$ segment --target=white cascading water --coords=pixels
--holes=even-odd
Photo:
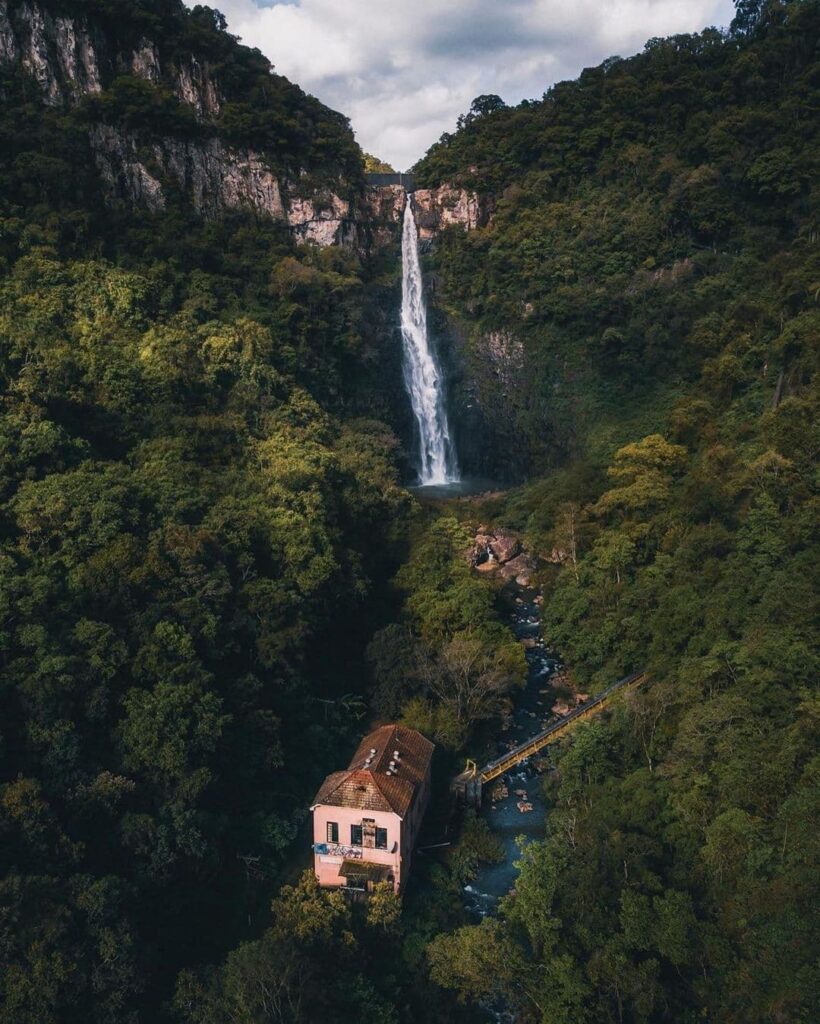
[[[401,329],[403,341],[403,367],[404,379],[418,427],[419,438],[420,485],[439,485],[458,482],[460,478],[452,442],[450,438],[442,385],[442,374],[429,344],[418,245],[418,235],[409,195],[404,210],[402,238],[402,290]]]

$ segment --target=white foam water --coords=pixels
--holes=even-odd
[[[418,234],[411,201],[408,195],[404,214],[402,236],[402,289],[401,330],[403,342],[403,375],[419,433],[419,483],[423,486],[440,486],[459,482],[460,477],[454,449],[450,436],[443,391],[441,371],[429,342],[418,246]]]

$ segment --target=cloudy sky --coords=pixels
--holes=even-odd
[[[612,55],[628,56],[640,50],[649,37],[699,30],[708,25],[727,26],[733,14],[732,0],[207,0],[225,14],[231,32],[262,51],[282,73],[332,107],[349,116],[361,147],[401,169],[409,168],[444,131],[453,129],[456,119],[478,94],[496,93],[509,103],[540,96],[552,83],[569,78]]]

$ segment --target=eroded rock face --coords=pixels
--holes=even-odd
[[[400,238],[400,228],[408,195],[402,185],[385,185],[383,186],[371,186],[366,189],[361,203],[360,220],[368,226],[370,234],[368,241],[371,248],[380,248],[395,243]]]
[[[166,184],[172,180],[190,195],[194,208],[205,218],[215,218],[231,210],[248,209],[288,224],[297,240],[325,246],[334,245],[355,246],[358,241],[356,217],[350,203],[329,192],[317,192],[310,198],[294,195],[287,182],[282,182],[269,168],[261,155],[251,150],[234,150],[215,138],[207,140],[184,140],[168,137],[146,147],[136,134],[108,125],[95,125],[90,130],[91,147],[108,204],[141,207],[157,213],[166,207]]]
[[[354,204],[325,190],[305,195],[296,183],[278,178],[257,151],[231,148],[217,137],[192,139],[169,137],[148,144],[133,132],[116,126],[98,124],[89,129],[92,153],[101,178],[106,202],[160,211],[166,207],[169,184],[187,189],[194,207],[203,217],[216,217],[228,210],[245,208],[288,224],[298,241],[315,244],[377,247],[397,242],[407,195],[401,184],[369,188]],[[36,0],[25,0],[10,13],[7,0],[0,0],[0,65],[17,64],[37,82],[46,105],[72,106],[91,94],[98,93],[119,74],[129,74],[171,88],[207,127],[219,116],[224,100],[218,79],[212,68],[191,54],[179,56],[163,68],[157,43],[144,37],[130,54],[110,52],[111,43],[86,19],[54,16]],[[486,211],[478,198],[462,190],[446,187],[416,193],[414,199],[422,238],[430,238],[443,227],[456,223],[470,229],[486,222]]]
[[[520,586],[529,587],[532,581],[532,575],[536,568],[535,560],[529,555],[525,553],[521,553],[512,558],[501,567],[500,574],[504,579],[514,579]]]
[[[324,246],[339,244],[350,244],[355,238],[355,231],[351,222],[351,204],[330,192],[320,197],[291,199],[288,206],[287,219],[289,225],[298,239],[312,242]]]
[[[521,549],[520,542],[516,536],[509,531],[502,529],[496,529],[489,545],[491,550],[497,561],[503,564],[508,562],[516,556]]]
[[[130,72],[135,76],[156,83],[161,80],[161,71],[160,60],[156,45],[150,40],[143,38],[137,48],[132,54],[129,67]]]
[[[447,339],[445,348],[453,362],[455,385],[451,393],[456,440],[463,465],[469,473],[499,480],[520,480],[531,456],[520,429],[521,418],[526,416],[531,389],[529,362],[526,349],[518,333],[510,330],[482,331],[476,328],[468,335],[464,324],[448,318],[443,312],[438,322]]]
[[[66,18],[56,18],[54,25],[54,37],[61,66],[63,83],[68,83],[73,95],[80,96],[101,92],[102,87],[100,69],[95,46],[87,29]]]
[[[487,225],[493,209],[490,200],[465,190],[446,185],[434,189],[420,189],[409,194],[421,240],[428,241],[435,237],[441,230],[453,225],[459,225],[466,230],[471,230]],[[401,224],[408,195],[402,185],[370,186],[366,191],[362,209],[378,233],[376,237],[377,244],[385,244],[395,239],[395,227]]]
[[[489,529],[485,527],[479,527],[469,553],[470,562],[474,567],[484,571],[491,571],[514,561],[517,556],[527,559],[527,565],[532,564],[528,556],[519,556],[521,545],[519,538],[510,531],[503,528]]]
[[[48,36],[55,33],[52,19],[38,6],[31,6],[27,3],[20,6],[17,13],[19,31],[15,33],[5,4],[5,20],[13,40],[6,43],[4,49],[13,48],[15,57],[37,83],[42,91],[44,102],[49,105],[60,105],[62,94],[50,53]]]
[[[446,185],[433,189],[417,189],[412,195],[412,199],[416,221],[419,228],[419,235],[422,240],[432,239],[440,231],[452,225],[459,225],[468,230],[473,230],[484,226],[488,223],[492,213],[490,201],[466,190]]]
[[[164,79],[156,44],[147,38],[142,40],[131,56],[111,51],[110,44],[90,20],[55,15],[35,0],[30,0],[15,6],[11,14],[7,0],[0,0],[0,64],[17,63],[33,77],[40,87],[45,103],[55,106],[71,106],[90,94],[97,93],[118,74],[131,74],[156,83]],[[221,94],[218,81],[207,64],[202,64],[191,54],[166,69],[166,84],[203,119],[218,114],[221,106]]]
[[[298,183],[285,182],[272,171],[261,154],[251,149],[234,149],[221,141],[214,130],[211,138],[168,137],[149,143],[128,129],[99,123],[89,128],[89,141],[107,204],[142,208],[157,214],[167,206],[168,186],[180,187],[190,195],[193,206],[204,218],[216,218],[226,211],[244,208],[289,224],[297,240],[322,245],[356,245],[360,241],[356,221],[369,213],[366,202],[361,211],[353,211],[348,201],[323,190],[306,197],[298,192]],[[55,17],[35,0],[27,0],[10,11],[7,0],[0,0],[0,65],[18,65],[38,83],[44,103],[51,106],[72,106],[91,94],[98,93],[119,74],[129,74],[171,88],[203,124],[209,125],[219,114],[224,100],[218,79],[209,65],[190,54],[163,68],[157,43],[144,37],[131,53],[110,52],[110,42],[84,18]],[[379,196],[379,218],[394,219],[399,196]]]
[[[280,220],[285,219],[285,208],[278,181],[259,155],[250,150],[238,152],[226,147],[217,139],[194,141],[168,138],[152,145],[147,153],[136,135],[108,125],[95,125],[90,130],[91,147],[109,204],[123,203],[130,206],[141,206],[155,213],[165,208],[166,202],[163,180],[171,178],[190,193],[195,209],[205,217],[215,217],[227,210],[246,207]]]
[[[7,64],[16,61],[18,58],[17,40],[8,17],[8,5],[6,0],[0,0],[0,64]]]
[[[153,213],[160,212],[165,206],[165,198],[160,181],[150,173],[137,154],[137,145],[134,138],[110,126],[98,125],[90,128],[90,143],[100,177],[106,201],[111,204],[119,200],[126,201],[131,205],[141,206]]]
[[[193,54],[176,56],[163,67],[158,46],[152,39],[142,38],[132,52],[113,52],[111,43],[92,20],[54,15],[37,0],[25,0],[10,11],[7,0],[0,0],[0,65],[18,65],[38,83],[44,103],[55,107],[76,105],[86,96],[102,91],[118,75],[129,74],[174,90],[213,136],[204,138],[168,137],[149,143],[130,130],[100,123],[88,129],[92,153],[100,175],[106,202],[159,212],[168,205],[168,186],[181,187],[189,193],[193,206],[205,218],[217,217],[229,210],[245,208],[288,224],[297,240],[323,246],[338,245],[367,248],[397,243],[408,194],[400,184],[369,188],[352,202],[323,189],[306,195],[296,180],[286,181],[267,166],[262,155],[250,149],[234,149],[220,140],[213,125],[225,102],[217,73]],[[445,186],[412,195],[422,239],[430,239],[440,230],[455,223],[471,230],[487,222],[488,204],[466,190]]]
[[[363,207],[372,221],[388,224],[401,223],[407,199],[407,193],[402,185],[386,185],[384,186],[371,186],[366,189]]]
[[[214,117],[219,114],[222,103],[219,87],[207,64],[203,66],[192,56],[181,62],[176,71],[176,80],[177,92],[181,99],[193,108],[199,118]]]
[[[490,364],[505,395],[517,387],[521,372],[524,367],[524,350],[522,342],[508,328],[487,333],[481,340],[481,346]]]

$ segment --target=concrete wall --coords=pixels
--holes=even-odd
[[[367,184],[372,187],[379,187],[395,185],[401,185],[407,192],[411,192],[415,190],[415,180],[414,175],[405,173],[381,173],[374,172],[365,174]]]
[[[379,811],[369,811],[353,808],[320,805],[315,808],[313,815],[313,836],[314,848],[325,843],[328,847],[328,853],[314,853],[314,866],[317,879],[322,886],[336,887],[345,883],[338,873],[344,859],[361,859],[368,862],[387,865],[392,872],[395,891],[399,891],[404,879],[403,872],[402,852],[406,845],[402,819],[394,813]],[[387,832],[387,850],[382,850],[351,845],[351,825],[361,825],[363,818],[373,819],[377,828],[385,828]],[[337,822],[339,841],[335,846],[327,841],[327,822]]]

